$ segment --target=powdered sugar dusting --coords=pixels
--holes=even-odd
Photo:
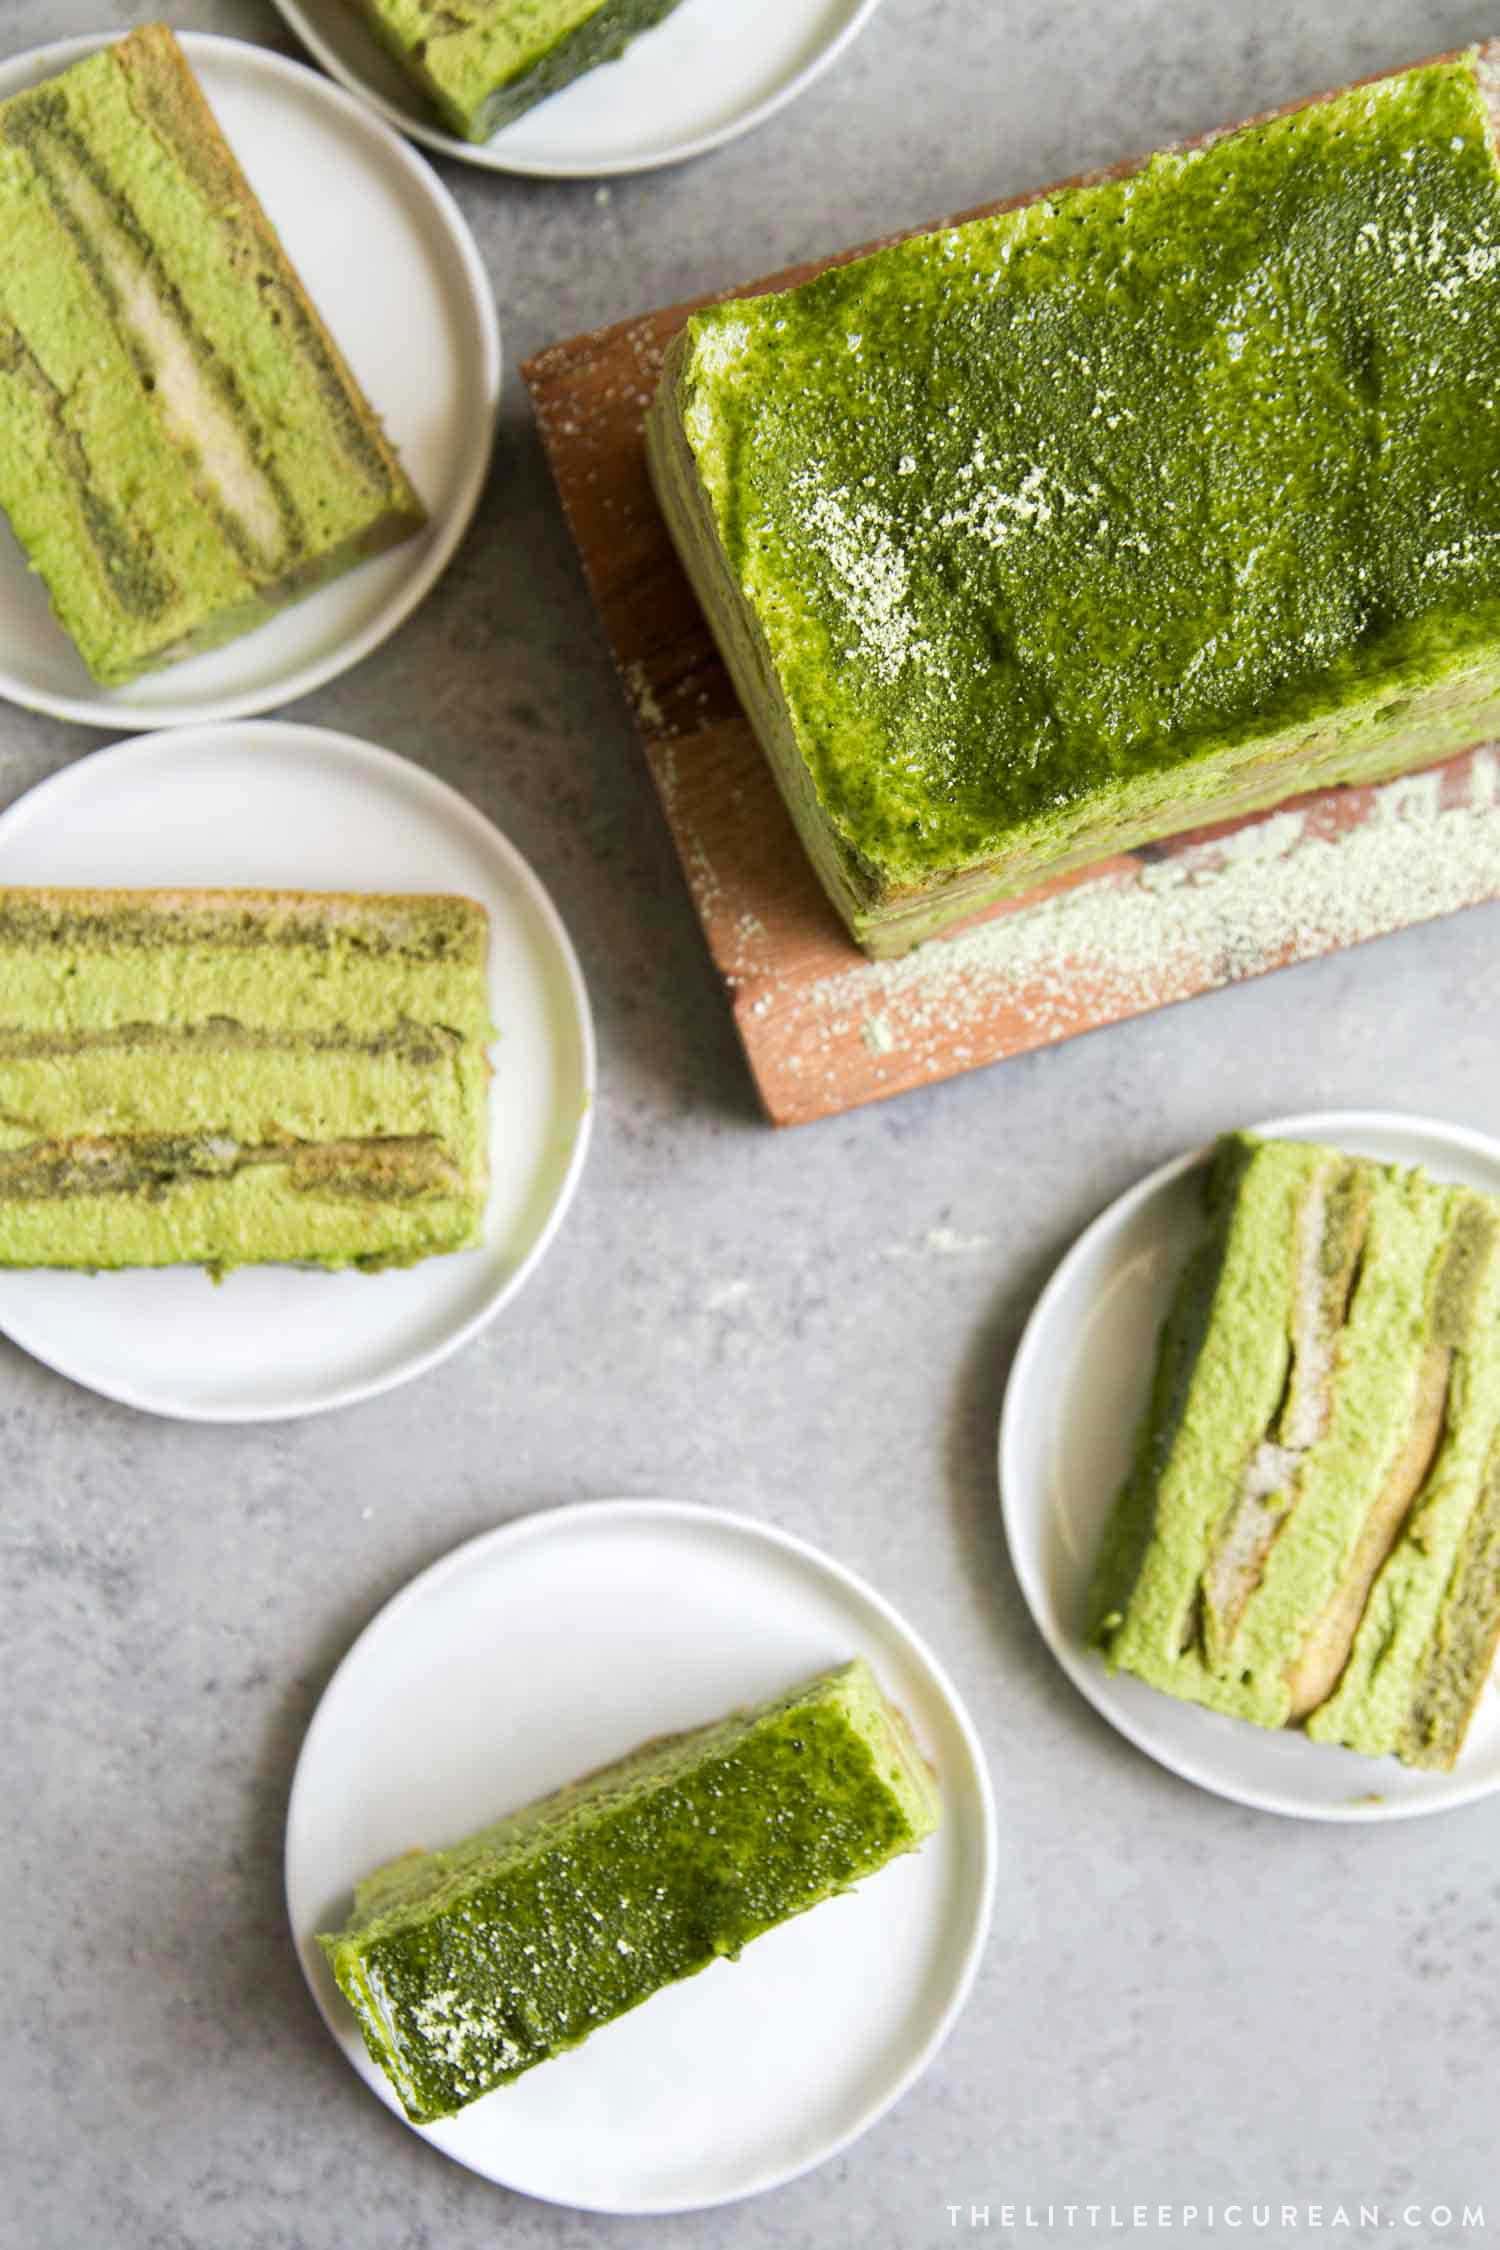
[[[910,568],[892,527],[876,505],[821,485],[809,471],[795,479],[803,525],[834,574],[834,588],[857,639],[859,651],[880,681],[890,683],[923,648],[909,602]]]
[[[913,1049],[927,1050],[933,1076],[1305,958],[1500,895],[1500,751],[1490,747],[1472,759],[1463,802],[1451,802],[1443,768],[1374,789],[1361,822],[1332,834],[1316,810],[1283,812],[1234,832],[1090,881],[894,961],[870,963],[819,981],[805,997],[814,1039],[828,1039],[836,1022],[882,1017],[892,1033],[896,1078],[910,1083]]]

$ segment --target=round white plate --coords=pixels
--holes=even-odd
[[[1082,1640],[1087,1584],[1106,1517],[1124,1478],[1149,1386],[1159,1330],[1187,1254],[1204,1233],[1200,1191],[1210,1151],[1200,1149],[1158,1170],[1115,1202],[1086,1230],[1060,1264],[1033,1311],[1010,1375],[1000,1429],[1000,1484],[1006,1533],[1019,1582],[1044,1641],[1077,1687],[1122,1734],[1175,1773],[1236,1802],[1297,1817],[1356,1822],[1408,1817],[1463,1805],[1500,1788],[1500,1699],[1491,1684],[1454,1773],[1426,1772],[1315,1743],[1296,1731],[1267,1731],[1173,1699],[1124,1674],[1112,1674]],[[1403,1113],[1352,1111],[1279,1118],[1252,1128],[1264,1136],[1314,1140],[1500,1195],[1500,1142],[1464,1128]]]
[[[664,22],[638,37],[621,59],[587,73],[482,144],[470,143],[449,132],[348,0],[275,0],[283,16],[327,70],[366,99],[399,130],[449,156],[500,171],[543,177],[590,177],[646,171],[702,154],[760,125],[809,87],[849,44],[873,13],[880,0],[684,0]]]
[[[922,1642],[873,1589],[801,1540],[743,1518],[656,1499],[565,1507],[518,1520],[461,1547],[398,1594],[354,1645],[320,1702],[301,1754],[288,1809],[286,1872],[290,1921],[312,1991],[333,2035],[365,2082],[400,2114],[314,1944],[314,1932],[342,1926],[356,1879],[416,1842],[445,1843],[660,1734],[706,1722],[859,1653],[868,1658],[937,1769],[945,1814],[936,1836],[850,1892],[756,1940],[741,1958],[666,1990],[576,2048],[422,2134],[445,2154],[495,2182],[550,2201],[615,2213],[662,2213],[722,2203],[778,2185],[842,2149],[897,2101],[932,2057],[963,2005],[986,1937],[993,1881],[994,1815],[982,1750],[956,1693]]]
[[[256,1267],[237,1270],[216,1286],[194,1268],[87,1275],[48,1271],[0,1272],[0,1331],[58,1371],[118,1401],[161,1414],[221,1423],[301,1416],[371,1396],[426,1370],[466,1341],[513,1297],[549,1245],[578,1180],[589,1137],[595,1053],[587,1001],[573,949],[546,892],[514,847],[454,790],[395,754],[322,729],[263,721],[134,739],[71,764],[0,814],[0,884],[209,885],[464,892],[485,904],[491,921],[490,1004],[500,1032],[491,1097],[491,1187],[484,1248],[376,1275]]]
[[[290,702],[350,668],[398,627],[436,583],[472,517],[485,480],[500,390],[500,339],[493,298],[471,234],[434,172],[369,110],[306,67],[252,44],[189,32],[180,41],[231,145],[303,281],[398,450],[431,516],[425,531],[338,579],[235,642],[111,690],[94,683],[0,516],[0,695],[61,718],[114,728],[153,727],[240,718]],[[0,64],[0,99],[46,78],[105,42],[88,36],[31,51]]]

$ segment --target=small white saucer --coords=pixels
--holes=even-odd
[[[1082,1640],[1087,1583],[1104,1524],[1127,1469],[1138,1419],[1146,1402],[1159,1332],[1185,1258],[1202,1235],[1201,1187],[1210,1151],[1200,1149],[1156,1171],[1110,1206],[1081,1236],[1053,1275],[1031,1316],[1010,1374],[1000,1428],[1000,1484],[1005,1530],[1021,1587],[1044,1641],[1077,1687],[1122,1734],[1176,1774],[1240,1803],[1296,1817],[1353,1822],[1389,1820],[1460,1807],[1500,1788],[1500,1695],[1491,1683],[1454,1773],[1425,1772],[1313,1742],[1297,1731],[1268,1731],[1177,1701],[1122,1673],[1113,1674]],[[1500,1142],[1462,1127],[1404,1113],[1349,1111],[1275,1119],[1252,1128],[1263,1136],[1313,1140],[1500,1194]]]
[[[491,918],[490,1005],[500,1031],[491,1096],[491,1188],[484,1248],[377,1275],[253,1267],[234,1271],[217,1287],[193,1267],[91,1275],[54,1271],[0,1271],[0,1331],[61,1373],[123,1403],[168,1416],[225,1423],[302,1416],[369,1397],[423,1372],[471,1337],[516,1294],[553,1237],[579,1178],[589,1136],[595,1055],[587,1001],[573,949],[545,891],[513,845],[449,786],[393,753],[321,729],[264,721],[136,738],[65,767],[0,814],[0,884],[207,885],[462,892],[483,902]]]
[[[573,2050],[422,2133],[437,2149],[493,2181],[546,2200],[601,2212],[657,2214],[724,2203],[776,2186],[840,2151],[895,2103],[931,2059],[966,1999],[988,1927],[995,1851],[994,1812],[982,1752],[957,1694],[921,1641],[870,1586],[795,1537],[740,1517],[657,1499],[563,1507],[508,1524],[463,1546],[416,1579],[365,1629],[326,1690],[305,1740],[289,1804],[286,1849],[288,1911],[303,1967],[328,2026],[360,2076],[399,2115],[397,2098],[371,2061],[313,1938],[346,1919],[354,1881],[413,1844],[447,1842],[660,1734],[707,1722],[859,1653],[907,1715],[940,1780],[944,1823],[919,1851],[751,1944],[742,1957],[668,1989]]]
[[[363,96],[397,129],[450,157],[500,171],[543,177],[589,177],[643,172],[702,154],[759,126],[803,92],[833,63],[873,14],[877,0],[685,0],[664,22],[638,37],[620,60],[594,69],[483,143],[470,143],[450,133],[348,0],[275,0],[282,14],[306,46],[337,79]]]
[[[473,514],[485,481],[500,390],[500,338],[492,293],[466,222],[433,171],[361,103],[303,65],[238,40],[187,32],[179,40],[227,137],[302,280],[391,437],[430,514],[425,531],[340,578],[224,648],[167,667],[120,688],[100,688],[51,612],[45,590],[0,516],[0,696],[54,716],[118,730],[217,721],[248,716],[291,702],[347,670],[389,636],[423,599],[449,562]],[[107,41],[100,36],[65,41],[0,63],[0,99],[49,77]]]

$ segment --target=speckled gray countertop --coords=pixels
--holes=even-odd
[[[518,1304],[466,1351],[413,1388],[310,1423],[242,1430],[175,1426],[102,1403],[0,1344],[4,1503],[4,2016],[0,2238],[6,2250],[531,2250],[611,2242],[648,2250],[909,2250],[1006,2238],[1003,2204],[1299,2202],[1304,2216],[1251,2239],[1404,2242],[1479,2240],[1437,2223],[1329,2232],[1336,2202],[1500,2207],[1494,2063],[1499,2036],[1500,1801],[1383,1831],[1327,1829],[1244,1812],[1169,1778],[1111,1734],[1057,1673],[1024,1616],[997,1527],[993,1435],[1009,1357],[1035,1291],[1078,1226],[1143,1170],[1221,1127],[1275,1110],[1391,1103],[1493,1127],[1500,1079],[1492,990],[1500,908],[1484,909],[833,1122],[779,1137],[763,1126],[561,521],[515,369],[527,352],[579,329],[1007,192],[1500,28],[1469,0],[889,0],[838,69],[769,128],[689,167],[596,190],[442,168],[478,236],[500,303],[509,366],[498,461],[477,522],[443,583],[387,647],[294,713],[384,742],[452,780],[529,855],[570,922],[598,1012],[602,1078],[594,1154],[565,1232]],[[484,1526],[576,1497],[659,1492],[725,1503],[803,1532],[894,1593],[952,1670],[987,1739],[1003,1842],[993,1937],[970,2007],[934,2068],[882,2125],[832,2165],[751,2205],[664,2222],[598,2220],[522,2201],[469,2176],[402,2129],[359,2085],[315,2018],[282,1919],[280,1853],[287,1786],[308,1714],[352,1636],[410,1574]],[[7,709],[0,718],[0,799],[7,800],[102,738]],[[0,26],[6,50],[152,14],[133,0],[11,0]],[[194,0],[179,23],[292,45],[260,0]],[[1056,2219],[1014,2239],[1089,2241]],[[1202,2221],[1145,2234],[1207,2240]]]

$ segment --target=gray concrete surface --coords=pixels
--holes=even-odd
[[[309,1424],[233,1431],[172,1426],[100,1402],[0,1344],[5,1570],[0,2240],[11,2250],[657,2250],[906,2250],[1006,2238],[1003,2204],[1381,2202],[1380,2228],[1271,2224],[1256,2240],[1474,2240],[1399,2208],[1480,2201],[1500,2234],[1494,2059],[1499,2036],[1500,1802],[1374,1834],[1306,1827],[1232,1808],[1167,1777],[1109,1733],[1054,1670],[1024,1616],[997,1530],[992,1443],[1008,1359],[1037,1286],[1079,1225],[1145,1168],[1223,1126],[1271,1110],[1387,1102],[1493,1127],[1500,1084],[1492,994],[1500,908],[1472,914],[790,1137],[763,1128],[563,529],[514,368],[527,351],[582,327],[1049,178],[1500,27],[1474,0],[889,0],[838,70],[770,128],[691,167],[595,190],[443,169],[478,235],[503,314],[509,370],[498,464],[477,522],[444,582],[390,645],[295,713],[388,743],[454,781],[530,856],[570,920],[597,1006],[603,1077],[594,1157],[565,1234],[510,1316],[416,1388]],[[580,1496],[658,1492],[721,1501],[797,1529],[889,1588],[953,1669],[988,1741],[1003,1846],[993,1940],[968,2013],[929,2076],[868,2139],[821,2172],[749,2206],[666,2222],[610,2222],[524,2202],[471,2178],[401,2129],[358,2085],[313,2015],[283,1926],[279,1860],[286,1791],[307,1715],[351,1637],[407,1576],[482,1527]],[[0,801],[95,745],[84,729],[0,714]],[[130,0],[11,0],[0,26],[6,50],[152,12]],[[184,0],[175,20],[293,46],[262,0]],[[1108,2222],[1023,2226],[1019,2242],[1092,2240]],[[1134,2236],[1209,2240],[1203,2221]],[[944,1228],[976,1246],[939,1255]]]

